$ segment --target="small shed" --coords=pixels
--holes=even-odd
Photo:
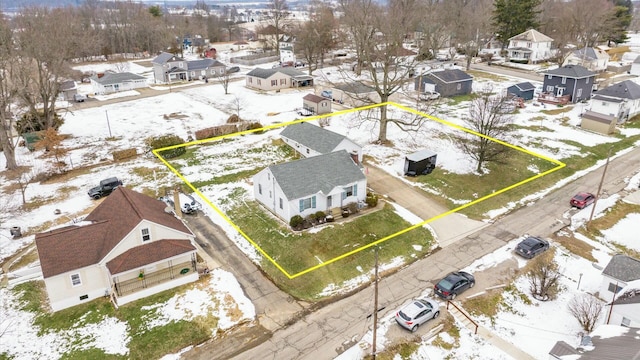
[[[329,113],[331,112],[331,104],[332,104],[330,99],[313,94],[308,94],[303,97],[303,109],[307,110],[313,114],[319,115]]]
[[[615,130],[616,125],[617,121],[616,117],[599,113],[592,111],[587,111],[582,115],[581,126],[584,129],[604,134],[612,134]]]
[[[430,150],[424,149],[406,156],[404,166],[404,174],[408,176],[413,176],[430,174],[436,166],[436,162],[437,154]]]
[[[511,86],[507,88],[507,93],[514,95],[521,98],[525,100],[531,100],[534,98],[535,86],[529,82],[523,82]]]

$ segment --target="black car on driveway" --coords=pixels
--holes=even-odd
[[[456,298],[456,296],[475,285],[475,280],[473,275],[463,271],[457,271],[449,274],[434,286],[434,292],[440,297],[448,300],[452,300]]]
[[[117,177],[113,177],[106,179],[102,180],[98,186],[92,188],[88,191],[88,195],[92,198],[96,200],[102,197],[110,194],[114,189],[123,184]]]
[[[530,259],[543,252],[549,249],[549,242],[546,240],[539,237],[532,236],[528,236],[517,245],[515,252],[519,255],[527,259]]]

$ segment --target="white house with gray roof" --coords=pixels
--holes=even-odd
[[[342,150],[346,150],[350,154],[357,156],[357,161],[360,165],[363,156],[362,151],[362,147],[349,139],[345,136],[307,122],[303,122],[285,127],[280,134],[281,139],[304,157],[312,157]]]
[[[313,86],[313,77],[291,67],[279,67],[270,69],[256,68],[246,74],[246,86],[250,88],[269,91],[270,90],[277,90],[289,88],[296,88]]]
[[[142,76],[128,72],[117,73],[111,72],[105,72],[102,76],[96,75],[90,78],[94,94],[101,95],[147,87],[148,86],[146,78]]]
[[[640,280],[635,280],[630,282],[629,282],[627,286],[620,290],[613,301],[608,303],[605,307],[605,313],[609,314],[608,319],[608,324],[619,325],[629,327],[640,327]]]
[[[586,48],[579,49],[573,52],[567,57],[563,63],[563,66],[568,65],[579,65],[583,66],[589,70],[595,72],[602,72],[606,70],[610,56],[603,50],[591,47],[584,47]]]
[[[619,124],[640,113],[640,85],[631,80],[625,80],[600,90],[593,95],[591,103],[591,111],[610,116],[615,117]]]
[[[332,209],[342,207],[352,203],[358,203],[365,200],[367,183],[361,167],[356,164],[346,150],[343,150],[322,155],[270,166],[253,176],[254,195],[256,200],[288,224],[293,216],[298,215],[306,217],[319,211],[328,212]]]
[[[554,54],[552,47],[553,39],[545,35],[534,29],[530,29],[526,31],[510,38],[507,50],[509,60],[515,62],[536,63],[551,58]]]
[[[603,280],[599,292],[599,297],[606,301],[611,301],[614,297],[614,295],[618,293],[631,282],[640,279],[640,260],[622,254],[618,254],[613,256],[609,263],[602,272]]]
[[[575,347],[563,341],[558,341],[550,351],[549,356],[549,360],[619,360],[624,359],[631,360],[638,359],[640,352],[640,341],[637,340],[640,335],[640,328],[634,327],[627,327],[609,324],[601,324],[591,334],[582,336],[577,338],[579,342]]]

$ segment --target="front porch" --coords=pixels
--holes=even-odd
[[[112,301],[116,307],[145,297],[162,291],[198,280],[199,277],[197,264],[195,260],[174,264],[170,264],[165,268],[151,272],[140,272],[137,277],[120,280],[118,276],[113,277],[111,297]]]

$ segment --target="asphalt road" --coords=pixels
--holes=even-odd
[[[449,272],[469,265],[476,259],[499,248],[509,241],[525,233],[547,236],[564,227],[569,221],[564,217],[571,211],[567,201],[578,190],[596,191],[602,175],[601,167],[548,194],[543,198],[505,216],[489,226],[452,244],[396,273],[383,278],[379,286],[379,308],[383,307],[382,316],[396,309],[408,300],[419,295],[423,290],[432,287],[434,282]],[[373,307],[373,288],[369,287],[349,297],[331,304],[300,318],[297,322],[278,330],[266,341],[232,358],[235,359],[331,359],[359,340],[372,325],[372,320],[367,318]],[[630,152],[611,161],[608,168],[601,194],[605,196],[621,191],[625,186],[624,180],[640,170],[640,149],[636,148]],[[210,352],[205,350],[210,359],[222,359],[211,346]]]
[[[544,81],[544,75],[531,71],[523,70],[497,65],[492,65],[490,66],[486,63],[478,63],[474,64],[471,64],[471,70],[478,70],[496,74],[499,74],[533,81],[542,82]]]

